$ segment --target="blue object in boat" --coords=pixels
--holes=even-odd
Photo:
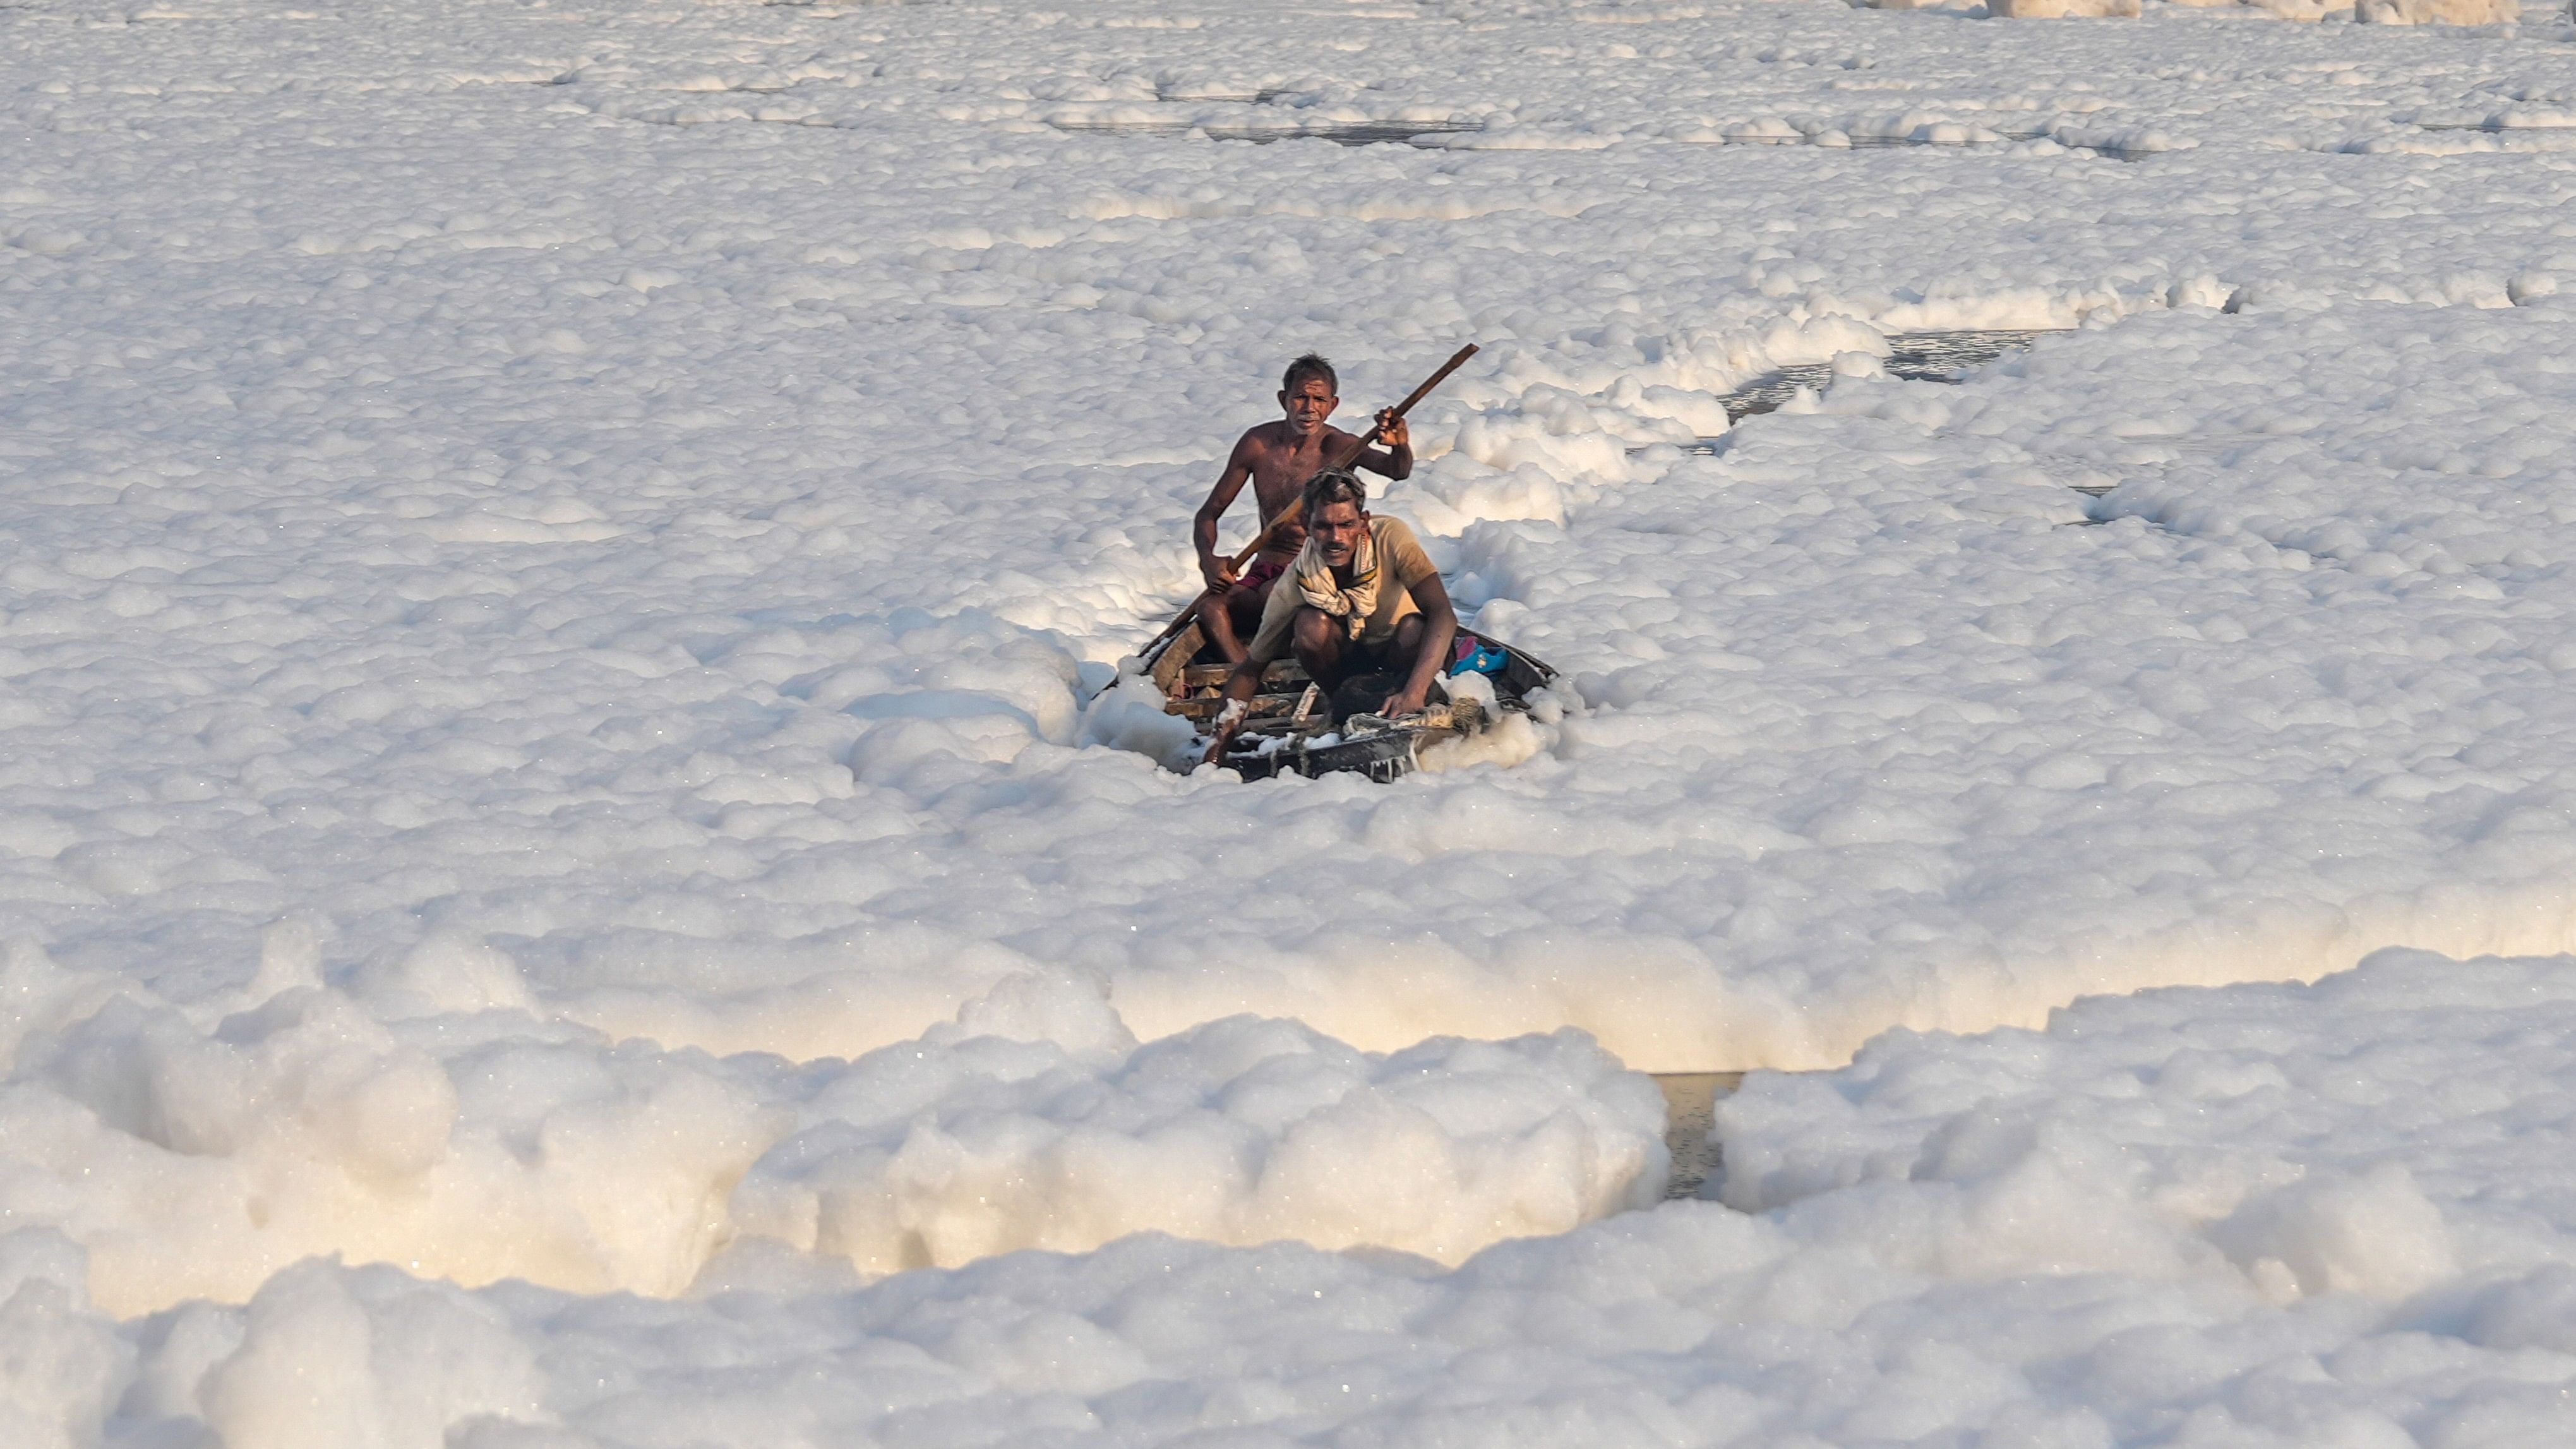
[[[1508,656],[1501,648],[1471,639],[1461,638],[1457,645],[1457,656],[1448,672],[1453,675],[1469,672],[1489,675],[1501,673],[1507,666]]]

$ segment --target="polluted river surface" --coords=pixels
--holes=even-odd
[[[1749,1446],[2540,1445],[2576,1432],[2576,294],[2566,20],[2537,5],[2497,25],[2294,24],[2249,4],[2058,21],[1798,0],[1089,0],[1075,7],[446,0],[367,6],[0,4],[0,1011],[0,1443],[56,1449],[798,1449],[839,1444]],[[1302,352],[1332,358],[1346,425],[1367,420],[1469,343],[1482,350],[1409,413],[1415,463],[1368,502],[1414,530],[1463,624],[1558,671],[1500,752],[1384,784],[1163,769],[1169,716],[1116,683],[1145,618],[1199,590],[1198,510]],[[1082,121],[1192,125],[1134,137],[1067,134]]]

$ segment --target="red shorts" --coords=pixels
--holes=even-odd
[[[1287,569],[1286,562],[1268,558],[1259,558],[1238,578],[1235,588],[1256,591],[1284,575]]]

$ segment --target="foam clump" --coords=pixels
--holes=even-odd
[[[51,969],[60,1006],[21,1041],[10,1077],[12,1172],[0,1176],[0,1215],[50,1228],[87,1251],[82,1281],[112,1312],[145,1313],[196,1295],[239,1302],[302,1257],[330,1253],[480,1284],[508,1276],[586,1292],[683,1293],[740,1238],[771,1238],[873,1275],[1040,1246],[1075,1252],[1145,1229],[1241,1243],[1283,1238],[1382,1247],[1453,1261],[1501,1237],[1557,1231],[1656,1198],[1667,1170],[1660,1097],[1579,1032],[1490,1043],[1438,1039],[1391,1055],[1364,1052],[1292,1022],[1235,1017],[1140,1047],[1096,980],[1060,971],[1006,975],[922,1036],[843,1061],[670,1050],[504,1009],[382,1020],[366,1004],[412,1009],[425,997],[510,994],[495,952],[450,942],[421,949],[377,972],[379,997],[306,984],[209,1020],[129,986],[91,1007],[72,973],[22,952],[19,977]],[[737,1253],[717,1277],[745,1272]]]
[[[2137,18],[2142,12],[2141,0],[1987,0],[1988,13],[1998,18],[2032,19],[2085,18]]]
[[[2363,23],[2407,25],[2438,24],[2468,26],[2506,25],[2520,20],[2522,12],[2521,0],[2361,0],[2354,8],[2354,20]]]
[[[1752,1212],[1875,1192],[1888,1213],[1909,1213],[1918,1252],[1981,1272],[2113,1270],[2158,1275],[2222,1274],[2273,1300],[2349,1292],[2390,1299],[2551,1259],[2576,1247],[2576,1191],[2566,1119],[2576,1104],[2576,958],[2454,960],[2394,949],[2317,984],[2184,988],[2084,1001],[2054,1013],[2045,1031],[2002,1030],[1975,1037],[1895,1032],[1870,1044],[1848,1069],[1815,1076],[1755,1075],[1717,1111],[1725,1201]]]
[[[440,1285],[421,1285],[387,1270],[353,1272],[313,1259],[274,1276],[227,1327],[239,1344],[206,1371],[194,1394],[207,1422],[225,1445],[256,1444],[268,1449],[441,1449],[456,1442],[455,1428],[482,1422],[542,1424],[545,1383],[531,1345],[490,1305]]]
[[[793,1121],[762,1094],[758,1075],[697,1055],[615,1045],[584,1029],[501,1021],[397,1031],[337,989],[302,987],[210,1022],[131,990],[22,1043],[13,1073],[16,1172],[0,1185],[0,1207],[20,1221],[52,1225],[89,1249],[88,1283],[104,1306],[132,1314],[200,1295],[240,1301],[285,1265],[317,1252],[398,1263],[476,1283],[507,1275],[585,1288],[671,1292],[683,1287],[714,1243],[722,1188]]]
[[[2576,1209],[2563,1138],[2576,1085],[2576,958],[2458,961],[2393,951],[2318,985],[2178,989],[2076,1005],[2041,1031],[1888,1035],[1841,1073],[1756,1076],[1719,1114],[1733,1194],[1766,1201],[1756,1213],[1691,1201],[1489,1246],[1451,1268],[1407,1254],[1129,1234],[1088,1253],[1018,1252],[862,1282],[776,1239],[742,1238],[689,1299],[589,1297],[513,1283],[472,1291],[315,1259],[277,1273],[245,1307],[195,1303],[120,1326],[81,1302],[78,1249],[41,1229],[1,1239],[0,1406],[62,1444],[247,1442],[284,1449],[633,1449],[911,1440],[974,1424],[1037,1433],[1070,1424],[1129,1443],[1448,1442],[1524,1430],[1538,1442],[1741,1443],[2102,1446],[2130,1442],[2519,1444],[2554,1442],[2576,1374]],[[987,1221],[1032,1180],[1083,1170],[1061,1144],[1107,1128],[1092,1152],[1183,1136],[1221,1154],[1224,1122],[1269,1141],[1334,1095],[1397,1094],[1456,1133],[1523,1133],[1594,1050],[1565,1037],[1367,1058],[1279,1023],[1242,1020],[1133,1052],[1096,1042],[1090,1092],[1059,1050],[993,1036],[957,1037],[840,1066],[808,1103],[813,1133],[745,1180],[790,1195],[894,1143],[893,1078],[950,1105],[908,1117],[944,1152],[997,1144]],[[995,1009],[1068,1023],[1090,1013],[1080,983],[1026,981]],[[1382,1155],[1333,1190],[1342,1203],[1405,1194],[1415,1168]],[[1121,1192],[1167,1202],[1177,1185],[1132,1156]],[[873,1075],[881,1119],[837,1096]]]
[[[1190,758],[1195,732],[1190,720],[1166,712],[1164,694],[1147,674],[1125,674],[1089,701],[1082,712],[1078,732],[1079,742],[1139,753],[1168,768],[1186,770],[1194,761]]]
[[[1576,1032],[1491,1044],[1439,1039],[1387,1056],[1360,1052],[1292,1022],[1239,1018],[1210,1023],[1115,1058],[1086,1063],[1052,1045],[988,1038],[887,1049],[853,1063],[803,1107],[808,1124],[757,1161],[731,1198],[736,1226],[881,1273],[931,1264],[950,1266],[1028,1246],[1075,1252],[1141,1230],[1240,1244],[1287,1238],[1332,1247],[1372,1244],[1453,1262],[1496,1238],[1553,1232],[1657,1198],[1667,1169],[1660,1096]]]

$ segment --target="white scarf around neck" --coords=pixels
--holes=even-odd
[[[1378,576],[1373,527],[1363,529],[1351,563],[1352,584],[1346,589],[1339,583],[1332,567],[1324,560],[1319,539],[1310,534],[1291,567],[1295,583],[1308,604],[1329,615],[1345,618],[1350,638],[1357,639],[1377,606]]]

